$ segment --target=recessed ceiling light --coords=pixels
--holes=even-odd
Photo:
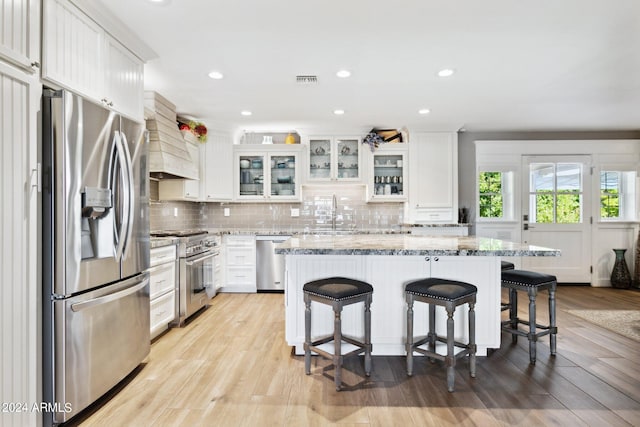
[[[344,78],[350,77],[351,73],[350,71],[346,70],[341,70],[336,73],[337,77]]]
[[[441,77],[448,77],[452,76],[455,72],[455,70],[454,69],[446,68],[439,71],[438,72],[438,76]]]
[[[241,110],[241,115],[246,116],[251,116],[252,114],[252,112],[247,110],[243,110],[242,112]]]
[[[171,0],[146,0],[149,2],[158,5],[165,5],[169,4]]]
[[[217,71],[211,71],[208,75],[210,78],[215,79],[222,79],[224,76],[221,72]]]
[[[332,112],[336,115],[342,115],[346,112],[345,111],[340,109],[337,109]]]
[[[425,115],[430,113],[430,110],[426,108],[425,108],[418,110],[418,113],[422,115]]]

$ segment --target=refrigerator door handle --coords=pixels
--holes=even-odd
[[[77,303],[71,305],[71,310],[75,312],[79,312],[79,311],[110,302],[123,298],[136,292],[145,287],[149,283],[149,279],[147,276],[143,281],[138,284],[126,289],[107,295],[89,300]]]
[[[126,174],[128,178],[128,182],[125,187],[126,189],[126,197],[128,200],[128,209],[125,215],[127,219],[123,257],[127,256],[132,236],[134,218],[135,194],[133,186],[134,186],[133,165],[127,139],[125,133],[120,132],[121,138],[121,145],[123,150],[126,163]]]
[[[121,226],[119,230],[117,230],[116,243],[117,243],[115,256],[117,261],[121,260],[123,256],[126,234],[129,222],[129,210],[130,212],[128,193],[128,188],[125,195]],[[121,183],[120,190],[129,186],[127,183],[129,176],[126,170],[126,162],[119,131],[115,131],[114,136],[114,144],[116,148],[118,159],[115,165],[115,167],[120,169]],[[120,196],[117,194],[113,196]]]

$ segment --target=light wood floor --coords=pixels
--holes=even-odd
[[[470,379],[466,360],[457,365],[455,393],[447,393],[445,371],[440,363],[431,364],[416,360],[414,377],[406,377],[404,357],[374,357],[372,377],[364,378],[361,358],[346,361],[343,376],[347,389],[336,393],[333,381],[333,369],[328,361],[314,357],[311,376],[304,375],[303,358],[292,355],[284,340],[283,294],[220,294],[213,299],[211,307],[184,328],[171,330],[153,344],[148,362],[133,376],[90,414],[73,423],[85,426],[322,426],[330,425],[421,426],[429,425],[528,426],[552,425],[640,426],[640,343],[616,334],[568,314],[565,310],[585,308],[640,309],[640,291],[568,286],[561,286],[558,292],[558,355],[550,358],[547,336],[538,345],[538,360],[535,366],[529,365],[527,340],[520,338],[516,346],[504,333],[502,347],[489,356],[478,358],[477,378]],[[538,304],[540,316],[546,316],[546,298]],[[372,310],[382,309],[373,298]]]

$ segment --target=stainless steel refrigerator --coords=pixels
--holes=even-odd
[[[144,125],[127,119],[104,107],[65,90],[59,91],[44,89],[42,102],[43,177],[43,397],[51,411],[44,413],[44,425],[54,425],[65,422],[91,404],[135,369],[150,352],[149,284],[148,157],[148,142]]]

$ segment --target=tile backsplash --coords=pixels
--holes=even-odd
[[[404,203],[366,203],[366,186],[343,184],[337,186],[318,185],[314,186],[302,186],[302,201],[298,203],[209,203],[183,202],[164,202],[152,201],[150,205],[150,230],[204,228],[225,228],[255,230],[308,230],[331,229],[334,216],[333,201],[335,194],[335,221],[336,229],[389,229],[403,225]],[[299,217],[292,216],[292,209],[299,209]],[[229,216],[224,216],[225,209],[229,209]]]

